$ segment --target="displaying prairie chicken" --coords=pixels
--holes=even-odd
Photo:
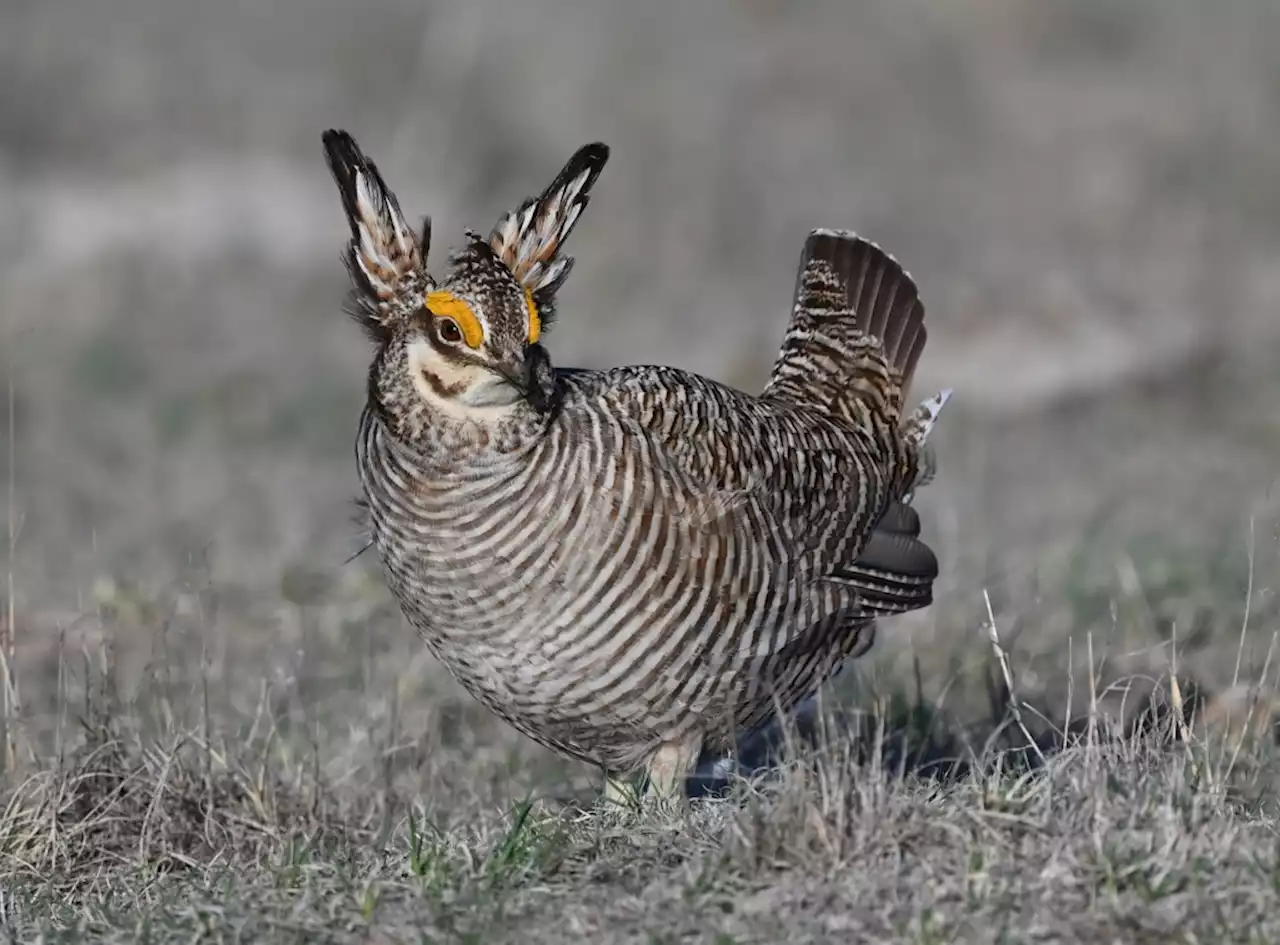
[[[432,652],[472,695],[520,731],[549,748],[604,768],[608,783],[643,768],[657,797],[679,797],[701,751],[730,750],[736,737],[792,706],[873,642],[875,618],[928,606],[938,566],[906,501],[933,473],[925,441],[949,391],[906,413],[903,402],[925,342],[924,310],[911,278],[889,255],[852,233],[814,229],[803,246],[791,317],[770,381],[758,397],[669,366],[629,366],[597,371],[555,369],[542,342],[573,261],[562,249],[610,152],[601,143],[581,147],[545,191],[504,216],[486,238],[471,231],[439,280],[426,269],[431,219],[415,232],[376,168],[347,133],[330,130],[322,138],[352,232],[344,257],[354,285],[349,308],[377,344],[355,448],[372,534],[391,591]]]

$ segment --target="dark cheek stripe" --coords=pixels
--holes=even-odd
[[[453,385],[446,384],[435,374],[424,368],[420,372],[435,394],[443,398],[454,398],[465,390],[465,383],[460,383]]]

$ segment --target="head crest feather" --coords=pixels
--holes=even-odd
[[[589,201],[589,193],[609,156],[609,149],[605,144],[597,142],[583,146],[572,156],[549,186],[538,197],[525,199],[517,209],[504,215],[491,231],[488,242],[495,256],[507,266],[535,301],[540,311],[542,324],[545,328],[554,316],[554,295],[567,277],[573,265],[573,257],[561,254],[562,247]]]
[[[430,218],[424,221],[421,238],[410,228],[393,193],[385,184],[374,162],[365,156],[352,136],[345,131],[330,129],[321,135],[328,165],[338,187],[352,236],[344,252],[344,261],[353,282],[354,315],[375,335],[383,334],[400,311],[413,306],[415,298],[423,292],[422,281],[426,278],[423,263],[430,239]]]

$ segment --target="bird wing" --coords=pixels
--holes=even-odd
[[[674,497],[671,512],[682,516],[687,527],[709,533],[748,535],[768,542],[795,565],[795,573],[809,575],[842,610],[866,619],[928,606],[939,567],[932,551],[919,537],[919,520],[908,507],[891,500],[886,456],[875,443],[833,419],[792,406],[765,401],[697,376],[672,369],[648,368],[646,375],[624,369],[597,375],[606,386],[611,414],[622,418],[632,434],[644,437],[652,462],[664,469]]]

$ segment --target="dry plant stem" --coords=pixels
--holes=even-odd
[[[1006,688],[1009,694],[1009,704],[1016,724],[1042,765],[1046,763],[1045,757],[1037,742],[1032,737],[1023,720],[1020,703],[1015,690],[1007,656],[1000,643],[997,626],[988,592],[984,587],[983,594],[988,620],[987,624],[990,641],[1001,668]]]
[[[1097,691],[1097,680],[1094,668],[1094,653],[1092,633],[1091,631],[1086,634],[1087,654],[1087,661],[1089,669],[1089,680],[1090,702],[1089,716],[1086,734],[1086,742],[1087,750],[1091,751],[1095,740],[1098,714]]]
[[[1249,740],[1250,726],[1266,684],[1277,643],[1280,639],[1280,630],[1272,634],[1259,678],[1259,682],[1246,707],[1245,721],[1234,741],[1231,750],[1231,757],[1221,778],[1226,781],[1236,769],[1242,749]]]
[[[635,786],[629,781],[614,774],[606,774],[604,783],[603,798],[607,806],[628,810],[638,807],[638,796]]]
[[[1238,647],[1232,681],[1232,687],[1238,685],[1246,636],[1251,614],[1251,608],[1254,591],[1256,546],[1255,529],[1255,517],[1251,515],[1249,521],[1249,529],[1248,570],[1246,594]]]
[[[1192,739],[1186,721],[1185,706],[1178,677],[1177,664],[1177,627],[1175,622],[1171,628],[1170,665],[1170,687],[1175,716],[1174,722],[1184,746],[1193,775],[1199,776],[1201,771],[1192,751]],[[1212,770],[1206,766],[1203,772],[1212,790]]]
[[[16,753],[13,733],[19,709],[19,703],[16,679],[13,674],[16,629],[14,563],[17,539],[16,476],[16,420],[12,357],[13,344],[8,342],[6,349],[10,352],[7,367],[8,382],[7,387],[7,465],[8,469],[7,504],[8,560],[4,632],[0,640],[0,670],[3,688],[3,714],[5,737],[5,772],[14,772]]]
[[[1069,636],[1067,640],[1067,687],[1066,704],[1064,709],[1061,733],[1064,741],[1069,733],[1074,705],[1074,681],[1075,677],[1074,668],[1074,638]]]

